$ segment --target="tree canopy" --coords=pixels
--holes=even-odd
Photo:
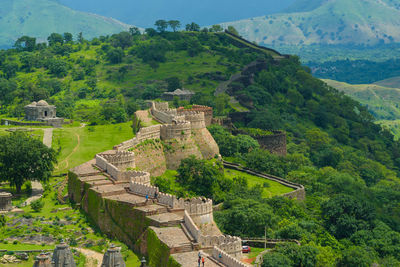
[[[24,182],[29,180],[46,181],[50,176],[53,169],[53,165],[56,161],[56,154],[54,150],[46,146],[40,141],[30,137],[23,133],[16,132],[18,133],[12,133],[8,135],[0,136],[0,179],[3,181],[8,181],[11,185],[16,187],[17,192],[19,193]]]

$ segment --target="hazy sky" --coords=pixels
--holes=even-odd
[[[112,17],[126,23],[136,25],[142,27],[151,27],[157,19],[178,19],[184,24],[193,21],[203,26],[223,22],[236,20],[279,12],[290,5],[295,0],[240,0],[201,0],[199,1],[189,0],[95,0],[56,0],[61,3],[75,9]]]

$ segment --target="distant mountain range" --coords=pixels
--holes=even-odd
[[[116,33],[129,28],[129,26],[116,20],[93,14],[73,10],[58,3],[52,0],[1,0],[0,17],[0,48],[6,48],[12,46],[17,38],[26,35],[37,37],[40,41],[44,41],[51,33],[55,32],[60,33],[69,32],[75,35],[82,31],[85,38],[91,38],[102,35]]]
[[[340,45],[344,44],[357,45],[374,45],[386,43],[400,42],[400,0],[298,0],[285,10],[286,13],[275,14],[258,17],[225,23],[221,24],[225,26],[231,25],[235,27],[242,36],[258,43],[266,45],[304,45],[319,44]]]
[[[235,0],[204,0],[200,1],[190,0],[148,0],[144,1],[132,0],[54,0],[74,9],[98,14],[109,17],[112,17],[129,24],[137,25],[144,28],[149,27],[153,27],[156,20],[161,19],[169,20],[173,19],[180,20],[183,26],[188,23],[195,22],[203,26],[215,24],[227,21],[237,20],[279,12],[288,7],[295,0],[282,0],[278,1],[268,0],[251,0],[246,2]]]

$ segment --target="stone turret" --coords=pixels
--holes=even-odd
[[[51,263],[49,255],[44,253],[41,253],[41,254],[37,256],[34,264],[33,267],[53,267],[53,265]]]
[[[109,249],[108,249],[104,255],[101,267],[124,267],[126,266],[124,261],[120,252],[120,249],[116,247],[112,244]]]
[[[54,251],[52,259],[52,263],[54,267],[76,267],[76,265],[71,251],[66,243],[62,242],[61,244],[57,245]]]

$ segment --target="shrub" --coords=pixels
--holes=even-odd
[[[40,212],[42,209],[44,205],[44,203],[39,199],[37,200],[36,200],[31,203],[31,207],[33,211],[38,212]]]

